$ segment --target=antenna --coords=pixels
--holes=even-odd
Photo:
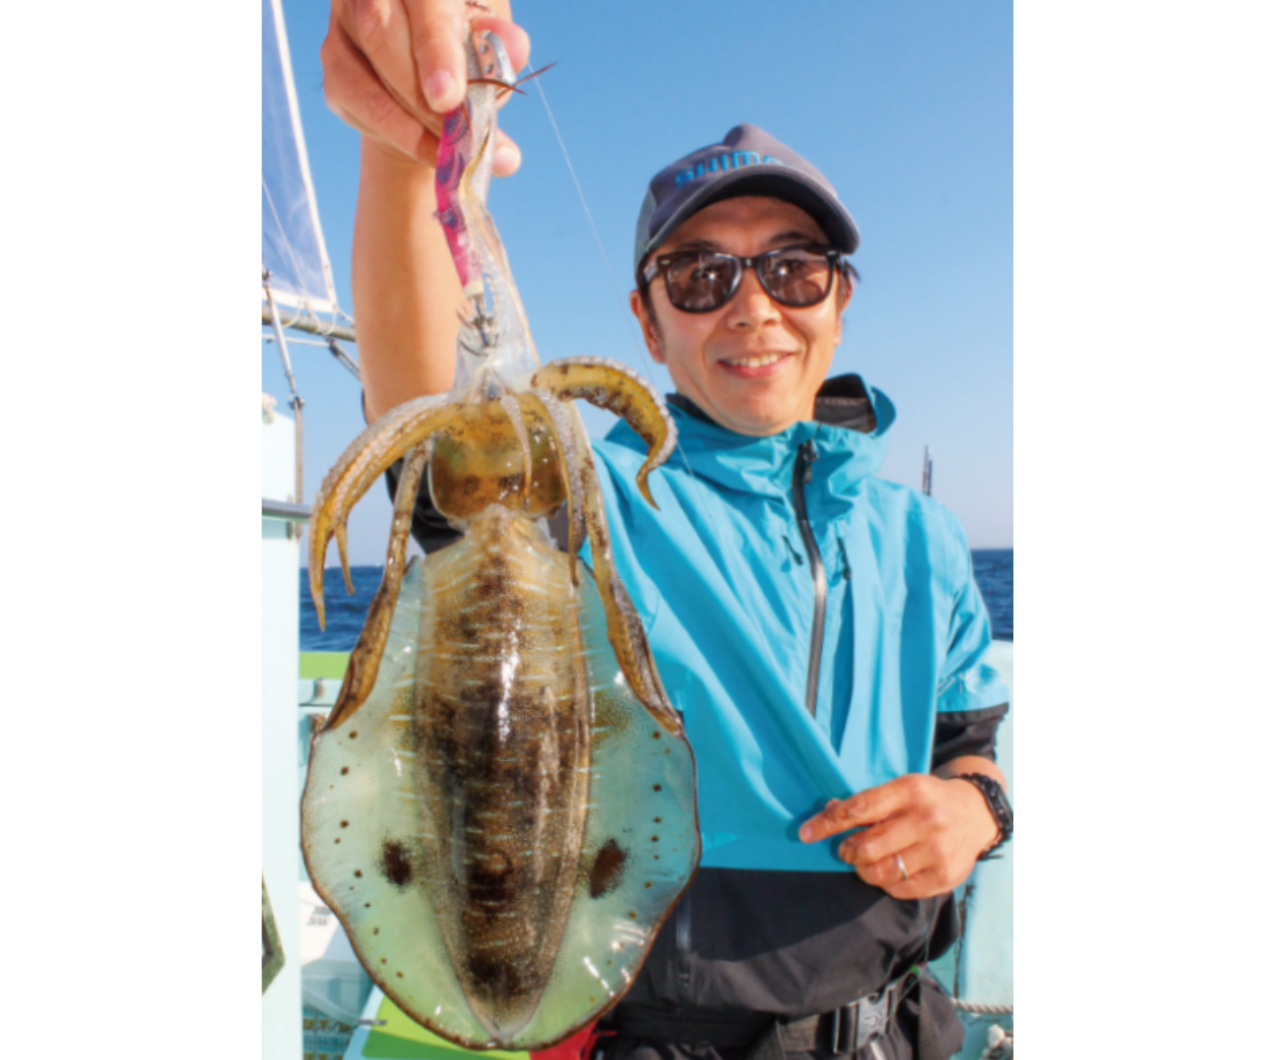
[[[922,491],[927,496],[931,496],[932,492],[932,480],[933,464],[931,452],[931,448],[926,444],[924,451],[922,482]]]

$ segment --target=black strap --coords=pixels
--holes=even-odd
[[[786,1022],[758,1013],[735,1014],[688,1012],[669,1012],[637,1005],[620,1006],[608,1019],[608,1028],[627,1038],[714,1046],[720,1048],[750,1048],[744,1060],[783,1060],[786,1054],[819,1050],[849,1056],[889,1032],[901,1001],[918,982],[922,969],[914,965],[909,971],[888,983],[878,994],[865,996],[833,1011]]]
[[[953,1054],[945,1051],[941,1030],[934,1019],[930,1009],[922,1003],[917,1024],[915,1060],[945,1060]]]

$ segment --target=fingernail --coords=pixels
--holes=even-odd
[[[494,172],[501,176],[509,175],[518,169],[521,161],[521,153],[516,149],[507,145],[503,145],[496,148],[494,158]]]
[[[810,824],[807,823],[801,827],[799,834],[802,841],[810,841],[813,831]]]
[[[431,76],[426,85],[426,93],[427,101],[433,110],[439,112],[452,108],[454,95],[457,87],[455,79],[450,72],[443,70],[437,72]]]

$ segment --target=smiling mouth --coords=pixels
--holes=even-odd
[[[745,357],[724,360],[720,362],[724,366],[743,368],[757,368],[769,366],[789,356],[790,353],[774,351]]]

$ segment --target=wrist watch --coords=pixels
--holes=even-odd
[[[955,778],[971,782],[981,793],[1000,831],[994,843],[979,855],[978,861],[991,859],[996,850],[1010,839],[1013,833],[1013,810],[1001,785],[992,777],[978,773],[966,773]]]

